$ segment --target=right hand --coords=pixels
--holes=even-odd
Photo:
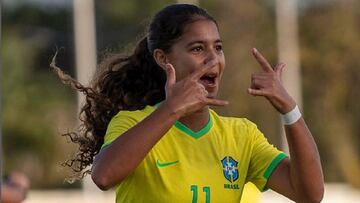
[[[166,69],[167,79],[165,87],[166,95],[166,99],[165,103],[170,107],[172,112],[173,112],[179,116],[179,118],[197,111],[208,105],[220,106],[224,106],[228,104],[228,101],[211,98],[208,98],[208,93],[204,86],[199,82],[200,78],[215,64],[209,63],[205,65],[206,67],[200,69],[195,71],[180,81],[176,82],[176,77],[175,70],[171,63],[166,64]]]

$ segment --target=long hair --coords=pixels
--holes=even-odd
[[[213,21],[216,25],[216,22],[205,10],[193,5],[185,4],[174,4],[164,8],[155,15],[148,28],[146,36],[141,39],[131,55],[127,56],[120,54],[114,54],[101,62],[91,84],[87,87],[81,84],[58,68],[55,63],[55,55],[50,65],[57,74],[63,83],[84,94],[85,96],[85,103],[80,112],[79,118],[81,122],[79,128],[76,132],[71,132],[63,134],[63,136],[69,137],[71,141],[79,146],[78,150],[71,159],[66,161],[64,165],[70,167],[75,173],[73,177],[77,180],[92,171],[83,169],[92,164],[94,157],[100,150],[103,143],[107,127],[112,117],[122,110],[139,110],[144,108],[148,105],[153,105],[165,99],[165,88],[166,76],[165,72],[155,61],[152,54],[155,49],[160,49],[167,53],[171,52],[171,47],[182,34],[185,26],[195,21],[203,19]]]

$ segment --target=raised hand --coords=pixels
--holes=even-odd
[[[180,81],[176,82],[176,76],[174,67],[170,63],[166,64],[166,68],[167,80],[165,87],[166,95],[166,103],[173,109],[171,110],[181,117],[199,110],[204,107],[208,105],[220,106],[224,106],[229,103],[226,101],[212,98],[208,98],[208,93],[204,86],[199,82],[200,78],[215,65],[216,61],[211,61],[202,68],[195,71]]]
[[[254,96],[263,96],[270,101],[270,102],[277,111],[284,114],[290,111],[295,107],[296,103],[292,98],[287,92],[282,84],[281,77],[286,64],[280,63],[276,65],[274,70],[265,58],[261,54],[257,49],[253,48],[252,53],[255,58],[259,63],[263,71],[259,73],[252,74],[251,79],[251,84],[249,89],[248,87],[248,93]]]

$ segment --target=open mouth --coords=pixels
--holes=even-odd
[[[211,74],[207,74],[201,77],[200,80],[202,84],[206,87],[206,86],[210,87],[214,87],[216,85],[216,81],[217,75],[212,73]]]

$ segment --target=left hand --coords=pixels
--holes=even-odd
[[[248,93],[254,96],[264,96],[272,105],[277,111],[283,114],[291,111],[295,107],[296,103],[292,98],[287,92],[282,84],[281,77],[286,64],[280,63],[276,65],[273,69],[266,59],[262,56],[260,52],[256,51],[258,50],[254,48],[252,50],[252,54],[262,67],[263,71],[259,73],[252,74],[250,88],[248,88]]]

